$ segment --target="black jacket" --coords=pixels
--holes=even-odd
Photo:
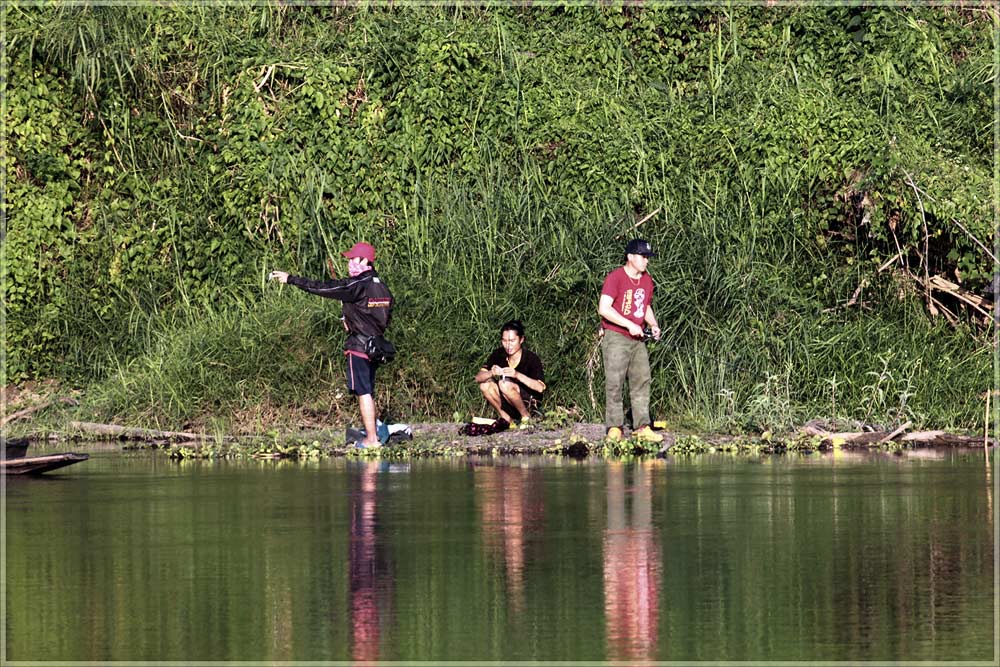
[[[300,277],[290,275],[287,282],[313,294],[342,301],[344,320],[348,329],[348,336],[344,344],[344,350],[364,352],[366,338],[383,335],[390,322],[393,303],[393,298],[388,288],[380,278],[375,270],[371,269],[356,277],[323,281],[315,281]]]

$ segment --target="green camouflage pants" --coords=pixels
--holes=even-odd
[[[649,403],[651,377],[647,350],[643,342],[610,330],[606,330],[602,342],[605,379],[606,407],[605,427],[620,426],[624,423],[623,390],[624,382],[627,376],[629,386],[629,394],[634,427],[650,424]]]

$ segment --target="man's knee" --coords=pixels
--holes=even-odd
[[[480,390],[484,395],[489,396],[494,395],[498,395],[497,384],[493,379],[478,384]]]
[[[500,380],[496,383],[501,393],[507,397],[516,396],[520,397],[520,390],[517,383],[509,380]]]

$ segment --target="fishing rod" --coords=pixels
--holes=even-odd
[[[680,349],[677,341],[672,338],[668,340],[664,339],[662,335],[660,339],[654,338],[651,327],[648,326],[643,329],[642,336],[642,340],[649,350],[651,355],[653,352],[660,353],[665,350],[669,350],[676,351]],[[714,360],[719,361],[729,369],[739,371],[750,372],[750,369],[733,361],[729,361],[716,357],[710,357]],[[704,359],[710,356],[708,353],[701,351],[689,351],[689,354]]]

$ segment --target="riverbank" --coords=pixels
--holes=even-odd
[[[63,430],[25,435],[29,441],[60,442],[85,450],[89,443],[115,441],[121,443],[122,450],[159,449],[167,451],[172,459],[280,459],[301,460],[340,457],[399,459],[476,455],[501,456],[547,455],[586,458],[658,457],[712,453],[727,453],[745,455],[779,455],[787,452],[810,453],[816,452],[874,450],[900,453],[907,450],[952,448],[995,447],[995,440],[974,435],[933,431],[908,432],[904,429],[888,432],[871,431],[837,432],[826,430],[821,422],[812,422],[792,432],[777,435],[767,432],[760,434],[694,434],[662,430],[663,443],[650,443],[631,438],[613,442],[605,440],[603,424],[577,422],[554,428],[541,425],[475,437],[460,434],[461,424],[446,422],[410,424],[411,439],[396,441],[377,449],[359,449],[349,442],[343,429],[315,429],[252,435],[203,434],[120,428],[115,436],[104,430],[95,434],[92,424],[74,422]]]
[[[528,428],[472,437],[461,433],[462,423],[438,421],[408,423],[411,436],[375,450],[356,449],[343,426],[331,425],[340,419],[299,421],[288,415],[267,423],[233,425],[208,420],[195,424],[179,424],[174,430],[82,421],[91,415],[79,405],[80,393],[60,388],[55,381],[18,389],[5,387],[3,415],[0,419],[5,439],[18,438],[33,442],[63,443],[76,449],[98,442],[119,442],[123,449],[162,449],[175,459],[313,459],[343,456],[369,458],[400,459],[439,456],[488,455],[492,456],[551,455],[579,458],[683,455],[720,452],[755,455],[842,450],[876,450],[899,452],[907,449],[996,446],[986,433],[915,429],[910,422],[888,426],[872,426],[849,420],[813,420],[784,432],[737,433],[707,432],[670,425],[660,431],[663,443],[650,443],[630,438],[615,442],[606,441],[603,424],[573,419],[573,411],[557,408]]]

